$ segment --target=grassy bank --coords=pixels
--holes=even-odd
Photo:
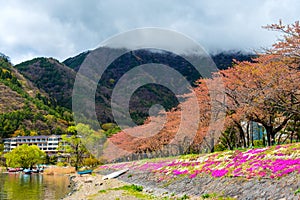
[[[264,148],[250,149],[243,152],[238,150],[232,151],[218,152],[210,154],[200,155],[189,155],[173,158],[157,159],[123,163],[104,165],[99,168],[104,169],[112,169],[117,170],[127,168],[133,170],[146,171],[161,174],[161,179],[169,178],[173,178],[177,176],[187,176],[192,179],[203,174],[212,176],[213,177],[244,177],[249,179],[256,177],[273,179],[282,177],[293,172],[300,173],[300,142],[292,144],[268,147]]]

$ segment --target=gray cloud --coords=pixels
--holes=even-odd
[[[268,32],[260,27],[264,25],[277,22],[281,19],[286,23],[291,23],[299,19],[300,2],[296,0],[255,0],[251,1],[231,0],[212,0],[208,1],[202,0],[195,1],[153,0],[149,1],[121,0],[100,1],[96,0],[82,1],[62,1],[58,0],[50,1],[5,1],[0,0],[1,5],[0,22],[0,51],[11,57],[14,64],[38,56],[54,57],[61,60],[86,50],[95,48],[105,39],[121,32],[136,28],[149,27],[162,27],[178,31],[194,39],[209,51],[236,49],[250,50],[268,46],[274,42],[279,33]]]

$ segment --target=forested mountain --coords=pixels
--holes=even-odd
[[[233,59],[239,61],[251,61],[251,58],[257,57],[253,54],[251,54],[239,51],[224,51],[226,52],[221,52],[213,54],[211,56],[216,65],[220,70],[225,69],[232,66],[233,64]]]
[[[19,71],[29,80],[34,83],[34,85],[40,89],[45,91],[50,97],[56,100],[59,105],[71,109],[71,98],[73,86],[74,81],[76,76],[76,72],[71,69],[58,61],[52,58],[35,58],[35,59],[28,61],[22,63],[15,66],[15,68]]]
[[[91,52],[89,51],[85,51],[87,52],[80,53],[80,54],[73,57],[71,57],[67,59],[64,62],[63,60],[63,64],[64,64],[77,72],[79,69],[82,63],[85,60],[86,56]]]
[[[200,74],[187,62],[179,56],[174,55],[168,52],[163,53],[159,52],[144,50],[132,51],[120,57],[111,64],[102,76],[95,95],[96,101],[96,110],[98,119],[101,123],[114,122],[111,111],[110,102],[113,89],[118,80],[128,71],[136,66],[149,63],[160,63],[171,67],[179,71],[179,73],[186,77],[192,86],[196,80],[200,78]],[[90,51],[86,51],[74,57],[66,59],[62,64],[56,60],[51,58],[37,58],[20,64],[15,66],[23,75],[36,85],[40,89],[48,93],[50,97],[56,100],[59,105],[71,109],[71,103],[72,88],[76,74],[80,66]],[[174,95],[167,88],[157,85],[152,84],[141,87],[137,90],[132,97],[130,103],[130,113],[132,117],[137,124],[142,124],[144,120],[148,117],[148,109],[154,104],[160,104],[169,110],[179,104]],[[239,60],[249,60],[252,56],[236,52],[225,52],[211,56],[217,65],[221,69],[227,68],[233,64],[233,58]],[[107,48],[107,55],[116,50]]]
[[[1,55],[0,58],[0,88],[1,93],[0,100],[0,139],[16,135],[33,135],[40,134],[44,135],[53,134],[63,134],[72,121],[72,115],[67,109],[56,105],[56,100],[48,97],[48,94],[40,90],[32,83],[17,71],[10,63],[8,57]],[[38,73],[36,72],[34,77],[38,77]]]

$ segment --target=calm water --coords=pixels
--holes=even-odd
[[[54,176],[38,174],[27,175],[23,174],[16,174],[0,173],[0,200],[49,200],[60,199],[70,192],[70,189],[68,188],[69,180],[68,176],[57,176],[59,175]]]

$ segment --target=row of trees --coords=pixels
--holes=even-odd
[[[256,122],[262,125],[266,131],[267,145],[273,145],[283,132],[287,135],[291,135],[291,142],[294,136],[300,141],[300,132],[299,128],[300,116],[300,84],[300,29],[299,22],[285,26],[280,21],[279,24],[274,24],[264,27],[267,29],[278,31],[284,34],[280,40],[262,54],[260,54],[250,62],[246,61],[241,62],[235,61],[234,67],[217,72],[213,79],[201,80],[198,88],[196,89],[198,93],[200,105],[203,107],[212,107],[207,102],[214,103],[218,109],[213,110],[209,109],[202,115],[209,116],[215,115],[223,109],[226,110],[225,126],[222,132],[223,137],[228,137],[233,134],[235,141],[231,141],[227,138],[228,147],[231,147],[230,143],[234,142],[242,147],[249,146],[249,128],[245,127],[247,123],[249,127],[250,122]],[[218,84],[224,83],[226,99],[214,99],[212,97],[210,102],[202,99],[211,96],[211,92],[224,92],[219,90]],[[204,90],[209,84],[214,91]],[[207,132],[207,138],[211,137],[211,133]],[[211,145],[208,141],[206,145]],[[218,126],[216,123],[212,126]]]

